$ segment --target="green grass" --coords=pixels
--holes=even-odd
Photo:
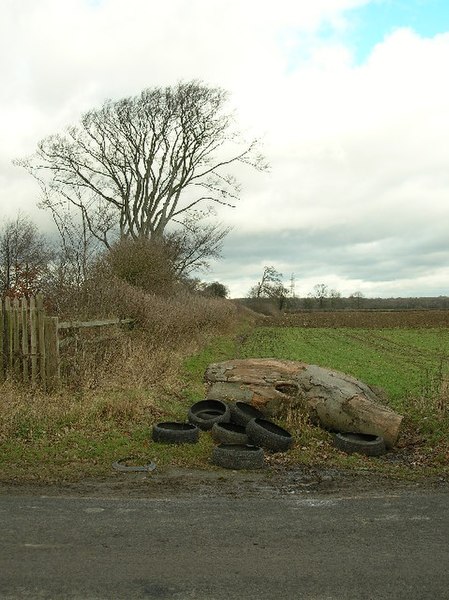
[[[274,358],[300,361],[342,371],[382,390],[390,407],[404,415],[403,435],[398,448],[407,455],[396,465],[389,464],[383,458],[375,459],[345,455],[332,448],[330,435],[298,418],[298,423],[291,423],[297,440],[296,448],[290,455],[292,460],[297,462],[334,464],[348,468],[365,468],[398,474],[401,470],[409,474],[419,469],[434,473],[449,468],[449,396],[447,386],[449,367],[449,331],[445,329],[360,329],[338,328],[259,327],[235,339],[233,345],[227,340],[215,340],[213,345],[187,361],[186,366],[193,388],[198,385],[208,363],[234,358]]]
[[[376,471],[410,477],[417,473],[449,473],[449,434],[448,393],[445,384],[448,375],[449,331],[444,329],[332,329],[260,327],[252,329],[246,325],[237,335],[216,336],[199,352],[184,360],[183,366],[174,368],[169,377],[158,376],[152,386],[137,387],[128,379],[119,387],[95,390],[67,390],[48,396],[9,384],[0,389],[0,479],[23,481],[56,481],[112,475],[112,462],[132,455],[139,464],[154,460],[160,469],[169,466],[210,468],[211,438],[204,432],[198,445],[178,446],[155,444],[151,439],[151,425],[162,420],[186,420],[189,405],[205,396],[204,373],[209,364],[234,358],[271,357],[301,361],[343,371],[384,390],[390,406],[405,415],[404,430],[398,449],[402,459],[396,462],[390,460],[392,452],[385,457],[371,458],[345,455],[334,448],[329,433],[311,425],[305,415],[299,415],[278,421],[294,433],[296,445],[287,455],[268,459],[287,464],[323,465]]]
[[[351,329],[346,328],[334,329],[260,327],[232,343],[226,337],[215,341],[202,352],[188,360],[186,364],[187,371],[195,377],[203,374],[208,363],[233,358],[263,358],[272,357],[300,361],[340,370],[361,379],[370,385],[378,386],[386,391],[393,405],[399,409],[408,396],[421,396],[433,391],[441,375],[447,374],[449,365],[449,330]]]

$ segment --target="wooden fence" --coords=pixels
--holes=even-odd
[[[0,302],[0,381],[8,377],[32,386],[39,386],[47,390],[53,389],[60,384],[61,374],[60,348],[67,344],[72,338],[69,333],[81,328],[128,324],[133,322],[129,319],[113,319],[84,322],[75,321],[59,322],[58,317],[47,316],[45,312],[43,295],[39,293],[36,297],[16,299],[6,298]],[[64,330],[68,330],[68,336],[61,340],[61,334]]]
[[[0,304],[0,375],[4,380],[7,376],[27,384],[40,385],[46,389],[54,387],[59,380],[58,318],[46,316],[43,304],[43,295],[38,295],[36,297],[16,299],[5,298]]]

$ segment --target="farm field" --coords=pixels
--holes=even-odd
[[[330,434],[308,422],[307,415],[289,414],[278,422],[294,433],[295,448],[286,454],[269,456],[266,462],[275,467],[296,466],[359,469],[402,477],[449,476],[449,327],[418,325],[420,319],[415,316],[407,327],[350,327],[346,326],[318,327],[318,319],[341,319],[341,313],[308,313],[315,317],[315,325],[295,326],[284,319],[263,319],[259,326],[244,321],[232,333],[210,335],[207,342],[176,353],[162,349],[148,357],[148,347],[143,345],[136,358],[139,372],[124,360],[121,364],[123,383],[80,389],[63,388],[49,395],[8,383],[3,384],[0,404],[3,416],[0,431],[0,481],[69,481],[90,477],[111,477],[111,463],[121,457],[132,456],[139,462],[154,460],[161,470],[168,467],[211,469],[210,458],[213,444],[209,435],[202,435],[199,443],[188,448],[154,444],[151,439],[151,426],[158,421],[185,420],[190,404],[204,397],[204,372],[209,364],[234,358],[271,357],[301,361],[343,371],[383,390],[382,400],[405,417],[399,442],[393,451],[381,457],[369,459],[363,456],[347,455],[335,449]],[[140,381],[138,374],[150,370],[151,379]]]
[[[449,310],[414,310],[347,310],[325,311],[307,310],[291,313],[286,313],[271,320],[277,326],[316,327],[336,328],[341,327],[378,329],[379,328],[449,328]]]
[[[417,311],[413,316],[409,311],[399,317],[404,323],[411,319],[411,323],[406,327],[373,327],[367,328],[345,327],[290,326],[291,319],[267,319],[264,325],[255,328],[236,338],[234,345],[230,345],[228,340],[218,340],[203,352],[187,361],[187,367],[198,379],[210,362],[217,362],[233,358],[275,358],[300,361],[327,367],[347,373],[378,389],[384,402],[404,416],[403,431],[396,453],[408,464],[447,469],[449,464],[449,328],[418,326],[428,311]],[[332,461],[329,454],[328,440],[321,432],[299,424],[296,433],[303,441],[306,452],[306,461],[321,460]],[[316,319],[338,319],[342,313],[314,313]],[[342,462],[347,466],[355,458],[351,457]],[[376,466],[382,466],[382,460],[378,460]],[[298,460],[304,460],[304,452],[302,457],[298,454]],[[376,315],[379,322],[384,316]],[[323,443],[327,449],[321,452]],[[375,462],[370,461],[370,469]],[[438,321],[435,314],[432,320]]]
[[[243,341],[239,349],[240,358],[259,357],[272,357],[294,360],[328,367],[348,373],[372,385],[380,387],[386,392],[393,405],[400,411],[408,396],[423,397],[433,393],[443,377],[447,374],[449,366],[449,329],[369,329],[335,328],[305,328],[285,327],[262,327],[257,329]]]

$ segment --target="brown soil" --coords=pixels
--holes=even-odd
[[[440,328],[449,326],[449,310],[403,310],[391,311],[369,310],[352,310],[326,311],[302,311],[294,313],[287,313],[277,317],[267,317],[261,320],[261,325],[283,327],[309,327],[332,328],[346,327],[355,328],[389,328],[393,327],[410,328]]]
[[[449,477],[420,478],[413,481],[406,481],[367,472],[304,467],[288,468],[276,468],[268,467],[260,471],[195,470],[170,468],[160,472],[156,470],[151,473],[117,473],[108,478],[53,484],[0,483],[0,495],[35,496],[103,497],[158,498],[190,496],[194,494],[201,496],[227,495],[241,497],[258,495],[272,497],[288,494],[315,495],[337,495],[341,497],[365,496],[388,493],[394,494],[408,490],[413,491],[424,489],[438,489],[449,492]]]

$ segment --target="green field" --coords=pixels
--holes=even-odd
[[[433,394],[448,371],[449,361],[449,329],[347,329],[281,327],[261,327],[244,336],[240,336],[234,345],[222,342],[211,346],[202,353],[188,361],[188,366],[198,364],[198,368],[205,368],[207,362],[229,358],[272,357],[299,361],[328,367],[348,373],[371,385],[381,387],[387,394],[392,404],[400,409],[408,397],[420,397]]]
[[[449,401],[448,384],[449,362],[449,330],[444,328],[438,329],[393,329],[310,328],[292,327],[258,327],[236,338],[234,344],[230,344],[228,339],[218,340],[204,351],[187,362],[187,369],[198,381],[208,364],[232,358],[265,358],[270,357],[300,361],[327,367],[347,373],[380,390],[388,405],[405,416],[405,424],[409,436],[421,436],[421,442],[429,450],[432,445],[447,442],[449,431]]]

